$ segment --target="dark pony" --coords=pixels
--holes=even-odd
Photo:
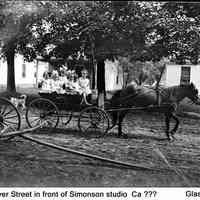
[[[151,87],[139,86],[129,85],[125,88],[117,91],[112,97],[110,101],[110,108],[114,108],[111,114],[113,124],[112,128],[116,125],[118,120],[118,136],[120,137],[122,134],[122,122],[124,118],[128,111],[129,110],[114,110],[115,108],[148,107],[154,105],[162,105],[166,104],[173,105],[175,109],[169,109],[164,112],[165,116],[166,130],[166,135],[169,140],[173,137],[178,128],[179,124],[179,120],[175,114],[176,109],[180,101],[187,97],[193,101],[194,103],[199,104],[198,91],[192,82],[191,84],[174,86],[170,87],[161,87],[157,89]],[[173,118],[176,123],[173,129],[170,132],[170,119]],[[159,113],[159,108],[158,111]]]

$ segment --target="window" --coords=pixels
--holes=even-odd
[[[22,77],[25,78],[26,76],[26,64],[24,62],[22,65]]]
[[[190,83],[190,78],[191,68],[189,67],[183,67],[182,65],[181,70],[181,75],[180,84],[186,84]]]

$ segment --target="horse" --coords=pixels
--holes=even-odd
[[[110,112],[113,126],[109,129],[111,129],[116,125],[118,120],[118,137],[122,137],[122,122],[126,114],[127,114],[128,110],[123,110],[123,108],[140,107],[145,107],[157,105],[162,105],[166,104],[173,105],[173,109],[168,109],[164,112],[165,116],[166,132],[167,139],[171,140],[175,138],[174,136],[178,128],[179,124],[179,120],[175,114],[178,105],[183,99],[187,97],[195,103],[200,105],[200,101],[198,95],[198,91],[193,83],[183,85],[179,85],[168,87],[160,87],[156,88],[144,86],[136,86],[131,84],[124,88],[115,92],[111,98],[109,103],[111,108],[113,108],[113,112]],[[176,122],[174,127],[170,132],[170,121],[172,117]],[[122,108],[122,110],[115,110],[115,108]]]

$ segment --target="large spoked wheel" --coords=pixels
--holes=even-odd
[[[41,125],[41,128],[56,128],[59,122],[58,109],[56,105],[51,101],[47,99],[43,98],[40,98],[33,100],[29,105],[26,112],[26,120],[29,127],[33,128]]]
[[[20,115],[17,109],[9,100],[2,98],[0,98],[0,135],[5,134],[9,132],[15,131],[20,129],[21,124],[21,120]]]
[[[78,123],[79,131],[80,129],[81,133],[94,135],[98,137],[103,136],[106,134],[109,129],[109,119],[106,112],[103,110],[97,107],[89,107],[82,110],[79,116]]]

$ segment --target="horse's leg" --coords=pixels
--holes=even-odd
[[[119,116],[118,129],[118,137],[121,137],[123,133],[122,130],[122,123],[124,118],[126,114],[126,112],[120,112]]]
[[[111,111],[111,115],[110,113],[112,121],[112,126],[108,129],[112,130],[111,129],[116,126],[118,118],[118,112],[117,111],[113,111],[112,113]]]
[[[169,140],[170,140],[170,136],[169,132],[170,126],[170,114],[169,113],[165,113],[165,117],[166,131],[166,135]]]
[[[179,121],[179,120],[175,114],[171,113],[171,117],[176,121],[175,127],[172,129],[171,134],[173,138],[174,136],[174,135],[176,132],[178,128],[180,122]]]

